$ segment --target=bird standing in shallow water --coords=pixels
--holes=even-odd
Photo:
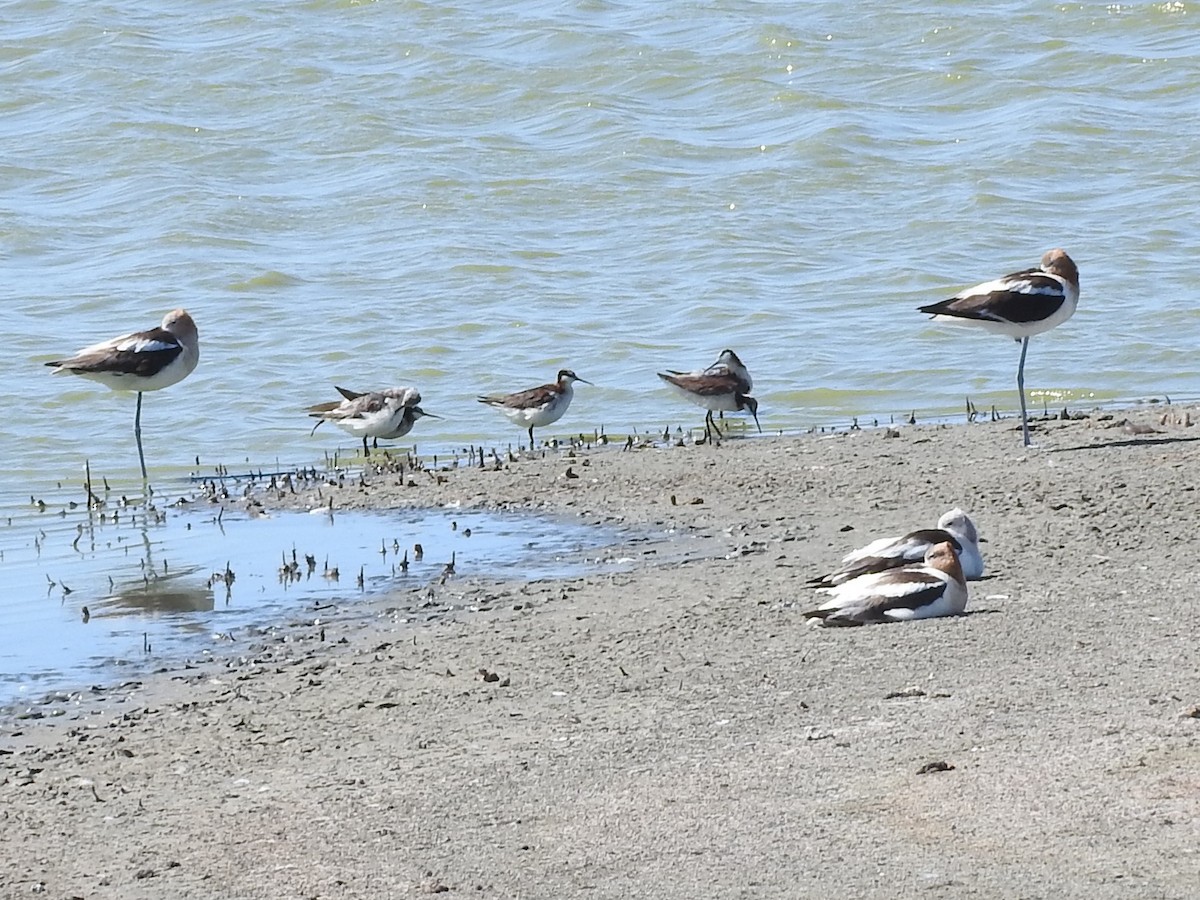
[[[389,440],[401,438],[411,431],[417,419],[424,417],[441,418],[423,410],[419,405],[422,396],[414,387],[396,387],[368,392],[357,392],[334,386],[345,399],[315,405],[307,409],[310,416],[319,419],[313,428],[313,432],[325,421],[331,422],[355,437],[362,437],[364,457],[369,457],[368,438]]]
[[[70,358],[44,363],[56,370],[55,374],[73,374],[96,381],[114,390],[137,391],[137,400],[134,429],[142,477],[147,478],[141,435],[140,418],[143,392],[163,389],[183,380],[195,369],[199,359],[198,331],[192,317],[182,308],[167,313],[160,326],[146,331],[131,333],[85,347]]]
[[[754,418],[760,434],[761,426],[758,420],[758,401],[748,395],[753,385],[748,370],[733,351],[726,349],[715,363],[706,369],[690,372],[681,372],[673,370],[657,374],[673,391],[685,399],[706,409],[705,434],[708,441],[719,440],[721,431],[712,415],[714,411],[731,412],[749,410]]]
[[[947,541],[931,547],[926,554],[923,563],[863,576],[822,591],[830,595],[828,602],[802,615],[824,626],[842,626],[957,615],[964,612],[968,600],[967,589],[960,564],[952,543]]]
[[[571,369],[561,369],[555,382],[510,394],[494,394],[478,396],[478,401],[501,411],[510,421],[521,427],[527,427],[530,441],[530,451],[534,450],[534,427],[543,427],[559,420],[569,407],[573,398],[573,386],[574,382],[591,383],[577,376]]]
[[[967,289],[947,300],[917,308],[922,312],[933,314],[935,320],[976,326],[988,331],[1013,337],[1022,344],[1017,376],[1021,410],[1024,446],[1030,445],[1023,372],[1030,337],[1050,330],[1070,318],[1076,310],[1079,294],[1079,274],[1075,264],[1064,250],[1055,248],[1044,254],[1040,266],[1015,273]]]

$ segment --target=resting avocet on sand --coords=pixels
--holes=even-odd
[[[933,545],[948,541],[956,548],[965,580],[977,580],[982,577],[984,566],[976,526],[964,510],[955,508],[942,515],[938,521],[936,528],[916,530],[902,536],[878,539],[865,546],[846,555],[838,569],[810,581],[813,586],[824,587],[835,586],[862,576],[922,562],[927,552]]]
[[[964,612],[968,597],[965,579],[952,543],[947,541],[931,547],[927,552],[923,563],[863,576],[822,591],[829,594],[829,600],[803,615],[823,626],[846,626],[956,615]]]

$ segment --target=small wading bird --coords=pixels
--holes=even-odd
[[[729,349],[725,349],[711,366],[704,370],[704,374],[717,374],[730,373],[738,379],[738,392],[744,395],[752,394],[753,382],[747,367],[742,362],[735,352]],[[724,421],[724,411],[720,411],[720,421]]]
[[[534,427],[540,428],[558,421],[569,407],[573,398],[573,386],[574,382],[591,383],[577,376],[572,370],[563,369],[558,372],[556,382],[509,394],[494,394],[479,396],[478,401],[499,410],[512,422],[520,427],[527,427],[530,441],[530,451],[534,449]]]
[[[719,440],[721,432],[712,414],[716,411],[729,412],[750,411],[760,432],[761,428],[758,418],[758,400],[748,395],[753,385],[748,370],[733,351],[728,349],[723,351],[717,361],[707,369],[690,372],[670,371],[656,374],[676,393],[687,400],[706,409],[705,426],[705,436],[708,441]]]
[[[419,406],[421,395],[414,387],[396,387],[368,392],[357,392],[334,386],[344,399],[318,404],[308,408],[308,415],[318,419],[310,435],[325,421],[329,421],[355,437],[360,437],[363,442],[364,457],[369,457],[368,438],[390,440],[401,438],[408,434],[417,420],[423,417],[442,418],[425,411]]]
[[[832,587],[862,576],[921,562],[932,545],[949,541],[956,548],[965,580],[977,580],[983,576],[984,562],[980,551],[978,534],[974,523],[962,509],[956,508],[942,515],[934,529],[917,530],[899,537],[881,538],[845,556],[837,570],[811,580],[809,584],[815,587]]]
[[[962,570],[952,543],[947,541],[933,546],[927,551],[923,563],[863,576],[822,591],[830,595],[830,599],[815,609],[803,614],[806,618],[824,626],[848,626],[954,615],[964,612],[968,597]]]
[[[199,359],[198,331],[192,317],[182,308],[167,313],[159,327],[118,337],[83,348],[70,358],[45,363],[56,370],[55,374],[74,374],[99,382],[114,390],[138,392],[134,428],[142,477],[147,478],[141,434],[140,418],[143,392],[160,390],[181,381],[194,371]]]
[[[1015,273],[967,289],[947,300],[917,308],[922,312],[933,314],[934,320],[970,325],[1014,338],[1022,344],[1017,376],[1021,410],[1024,446],[1030,445],[1023,372],[1030,337],[1045,332],[1067,321],[1076,310],[1079,294],[1079,274],[1076,266],[1063,249],[1052,249],[1043,256],[1040,266]]]

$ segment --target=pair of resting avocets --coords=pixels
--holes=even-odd
[[[945,301],[918,308],[938,320],[969,324],[1018,339],[1022,345],[1017,377],[1025,446],[1030,444],[1023,375],[1029,338],[1064,323],[1076,310],[1079,292],[1078,269],[1065,251],[1056,248],[1043,255],[1040,265],[974,286]],[[167,314],[158,328],[121,336],[86,347],[71,357],[45,363],[58,371],[84,376],[118,390],[134,390],[138,395],[134,429],[143,479],[146,475],[140,425],[142,392],[163,389],[189,376],[199,361],[198,330],[187,311],[179,308]],[[411,387],[362,393],[342,390],[344,401],[310,407],[310,414],[362,435],[366,449],[366,437],[398,437],[408,433],[416,419],[428,414],[419,408],[419,394]],[[745,367],[733,352],[727,350],[708,370],[659,373],[659,377],[686,398],[706,408],[705,433],[711,441],[718,432],[711,412],[749,410],[757,421],[758,402],[748,394],[753,384]],[[554,383],[511,394],[479,397],[480,401],[501,410],[510,420],[528,429],[532,448],[534,429],[559,420],[571,402],[574,382],[584,380],[565,368]],[[384,424],[366,425],[367,418]],[[363,414],[374,407],[377,416]]]
[[[879,539],[844,557],[840,568],[809,582],[829,596],[829,600],[803,615],[818,624],[842,626],[958,615],[964,613],[968,597],[966,581],[981,579],[984,568],[977,529],[965,511],[957,508],[943,514],[935,529],[918,530],[900,537]]]

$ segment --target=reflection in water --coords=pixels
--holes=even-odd
[[[120,591],[99,601],[92,615],[123,615],[210,612],[214,610],[214,597],[212,587],[204,583],[190,584],[183,580],[189,575],[196,577],[194,573],[183,573],[175,576],[154,579]]]
[[[209,649],[214,641],[299,614],[306,617],[396,589],[396,605],[427,609],[414,591],[425,584],[442,583],[454,573],[518,572],[527,579],[578,571],[582,547],[600,540],[601,531],[580,524],[530,516],[458,510],[422,509],[376,513],[343,511],[334,517],[296,512],[257,517],[235,512],[219,517],[181,505],[166,515],[149,515],[143,508],[125,507],[103,518],[63,503],[62,515],[50,521],[37,512],[38,541],[31,547],[20,541],[16,529],[0,530],[0,557],[6,579],[0,602],[0,705],[31,687],[106,678],[109,666]]]

